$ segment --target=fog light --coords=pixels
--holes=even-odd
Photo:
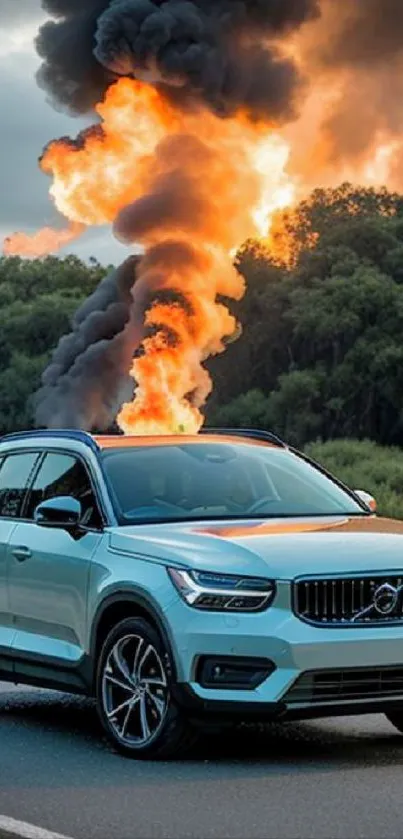
[[[207,688],[235,689],[244,690],[253,690],[272,674],[276,668],[273,662],[268,659],[260,658],[244,658],[243,657],[200,657],[197,668],[196,679],[201,686]]]

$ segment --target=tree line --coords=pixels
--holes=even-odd
[[[235,311],[244,326],[243,338],[210,364],[215,380],[215,390],[208,408],[209,421],[220,424],[261,426],[273,429],[294,444],[301,446],[309,440],[343,438],[371,439],[383,444],[401,445],[403,441],[403,197],[385,190],[359,189],[344,183],[339,189],[317,190],[293,212],[283,215],[278,230],[278,248],[267,252],[260,243],[247,242],[238,255],[237,264],[247,280],[248,292]]]
[[[247,291],[242,302],[228,304],[243,326],[242,338],[228,347],[225,353],[207,362],[214,379],[214,390],[206,409],[208,424],[270,428],[300,447],[313,440],[325,441],[337,438],[371,439],[382,444],[399,445],[403,444],[403,195],[344,184],[337,189],[317,190],[294,210],[278,215],[270,243],[247,241],[238,254],[235,262],[247,281]],[[108,270],[93,260],[87,265],[74,256],[27,261],[14,257],[0,259],[0,433],[32,426],[32,398],[54,345],[70,328],[71,317],[84,298],[90,294]]]

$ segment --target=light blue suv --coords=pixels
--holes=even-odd
[[[193,437],[94,437],[79,431],[41,431],[8,436],[0,441],[0,679],[96,696],[100,718],[114,746],[132,757],[166,757],[191,743],[201,725],[225,725],[244,720],[288,719],[381,711],[402,731],[403,719],[403,523],[375,517],[367,497],[351,491],[274,436],[264,432],[216,431]]]

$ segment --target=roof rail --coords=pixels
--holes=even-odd
[[[99,452],[99,447],[95,439],[88,433],[80,430],[72,429],[39,429],[26,431],[10,433],[5,435],[0,438],[0,443],[13,441],[35,439],[44,437],[54,439],[63,438],[82,442],[94,451]]]
[[[203,427],[199,433],[204,434],[230,435],[234,436],[245,437],[268,442],[283,448],[287,447],[284,441],[272,432],[257,429],[243,428],[215,428]]]

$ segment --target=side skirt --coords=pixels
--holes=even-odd
[[[17,685],[21,684],[83,695],[91,696],[91,671],[88,658],[84,656],[78,664],[70,664],[49,658],[39,658],[31,654],[23,655],[13,651],[13,657],[0,651],[0,679]]]

